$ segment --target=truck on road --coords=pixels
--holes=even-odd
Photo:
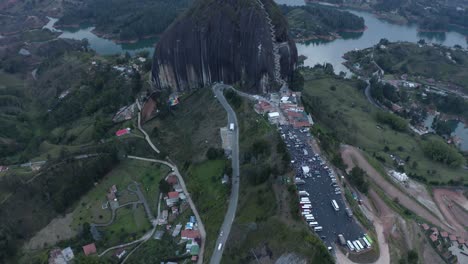
[[[229,128],[229,130],[234,131],[235,127],[234,123],[230,123]]]

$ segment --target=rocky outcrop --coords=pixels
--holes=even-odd
[[[297,59],[297,51],[294,42],[289,37],[286,21],[277,7],[272,0],[202,0],[196,2],[193,7],[189,10],[164,33],[157,45],[154,55],[152,74],[152,78],[155,88],[160,89],[170,88],[174,91],[185,91],[199,88],[214,82],[222,82],[232,84],[239,83],[245,91],[255,93],[263,93],[276,90],[291,78]]]

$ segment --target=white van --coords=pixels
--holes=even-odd
[[[314,231],[317,232],[319,232],[323,230],[322,226],[316,226],[315,228],[314,226]]]
[[[218,251],[221,250],[222,246],[222,243],[219,243],[218,247]]]
[[[318,222],[311,222],[310,221],[309,226],[313,227],[318,226]]]

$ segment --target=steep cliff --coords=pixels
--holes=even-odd
[[[201,87],[214,82],[222,82],[231,84],[240,83],[247,92],[260,93],[276,90],[291,77],[297,60],[297,52],[294,42],[289,37],[286,21],[277,7],[273,0],[199,0],[184,15],[171,25],[158,42],[154,55],[152,74],[154,85],[158,89],[169,88],[175,91],[184,91]]]

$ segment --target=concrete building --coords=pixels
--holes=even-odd
[[[278,124],[280,115],[278,112],[270,112],[272,113],[268,113],[268,119],[270,123],[274,124]]]

